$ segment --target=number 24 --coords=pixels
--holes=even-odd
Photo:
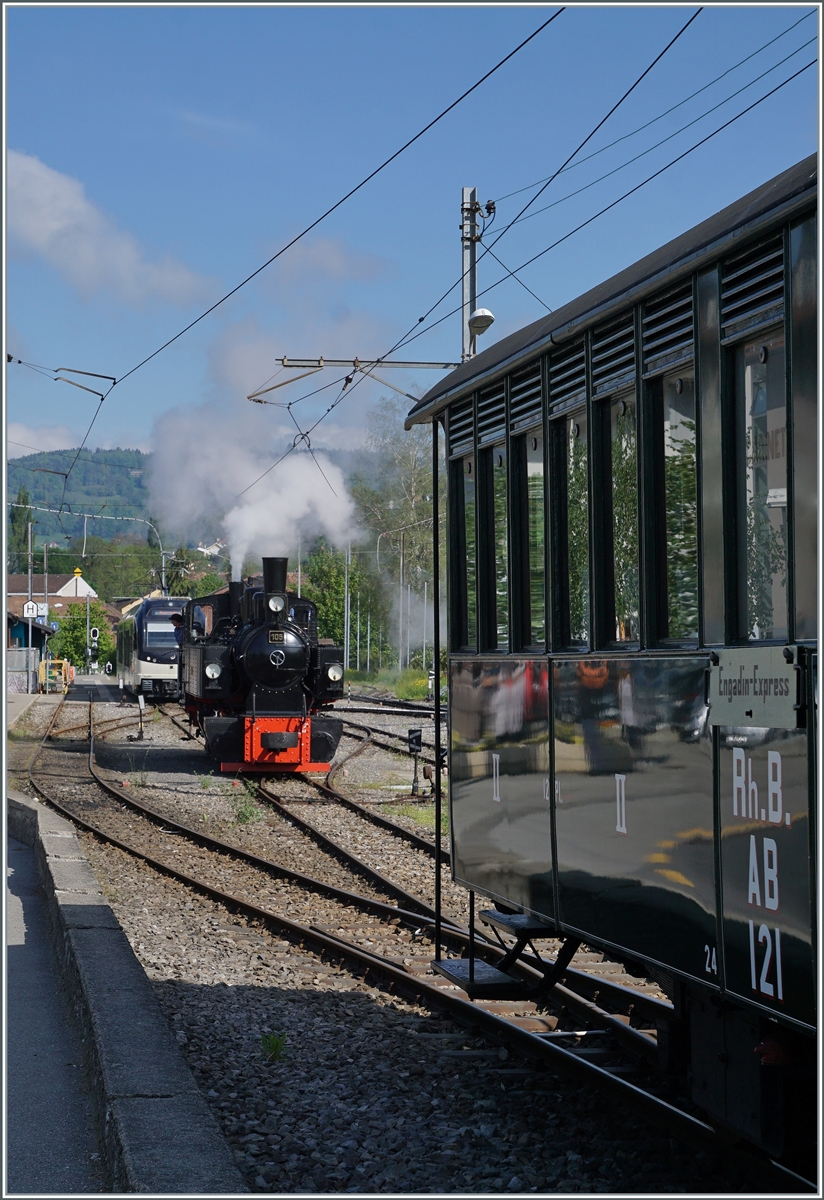
[[[705,970],[707,974],[717,974],[717,969],[716,952],[715,947],[710,948],[710,945],[705,945],[704,949],[706,957],[706,961]]]

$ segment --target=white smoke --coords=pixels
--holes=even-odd
[[[313,536],[324,533],[335,546],[357,536],[354,508],[342,471],[320,452],[314,451],[316,461],[303,449],[295,450],[259,479],[288,446],[285,427],[272,421],[272,411],[247,404],[181,406],[164,414],[156,423],[152,433],[153,453],[151,488],[153,510],[173,536],[192,539],[221,527],[227,537],[233,579],[239,579],[245,556],[287,556],[301,535],[304,543]]]

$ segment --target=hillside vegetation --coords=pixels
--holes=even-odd
[[[149,495],[146,480],[151,456],[137,449],[83,450],[69,477],[64,503],[71,512],[104,513],[111,516],[131,516],[149,519]],[[33,454],[9,460],[7,475],[7,499],[13,503],[21,486],[27,490],[32,506],[59,508],[62,496],[64,480],[60,472],[68,472],[77,450],[60,450]],[[34,512],[36,544],[57,541],[64,545],[66,537],[83,536],[83,520],[64,512],[60,517],[44,512]],[[117,528],[106,521],[94,524],[93,532],[104,536]],[[145,542],[146,526],[135,526],[135,532]]]

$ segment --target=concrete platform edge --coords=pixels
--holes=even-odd
[[[221,1132],[163,1016],[148,979],[99,888],[71,824],[39,802],[19,792],[7,792],[8,833],[34,850],[38,875],[46,897],[56,949],[66,985],[85,1040],[94,1108],[113,1191],[161,1194],[238,1194],[248,1192]],[[69,864],[77,869],[67,875]]]

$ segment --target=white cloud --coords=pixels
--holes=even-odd
[[[342,240],[324,237],[303,240],[290,248],[275,265],[275,274],[282,283],[299,284],[304,288],[318,286],[322,280],[369,281],[386,273],[389,264],[377,256],[350,249]]]
[[[40,451],[62,450],[79,446],[83,436],[64,425],[30,427],[18,422],[10,422],[7,431],[7,458],[22,457]]]
[[[80,182],[49,167],[33,156],[10,150],[7,156],[7,221],[11,247],[36,252],[84,295],[100,290],[108,291],[127,304],[140,306],[157,299],[176,305],[185,306],[211,295],[212,287],[209,281],[168,256],[157,262],[149,261],[138,241],[131,233],[118,229],[114,221],[88,199]]]
[[[31,427],[19,422],[10,422],[7,429],[7,455],[8,459],[26,456],[33,453],[78,448],[82,441],[82,433],[64,425],[43,425]],[[87,449],[106,449],[119,448],[147,451],[151,448],[147,437],[125,431],[117,435],[93,438],[93,445]]]

